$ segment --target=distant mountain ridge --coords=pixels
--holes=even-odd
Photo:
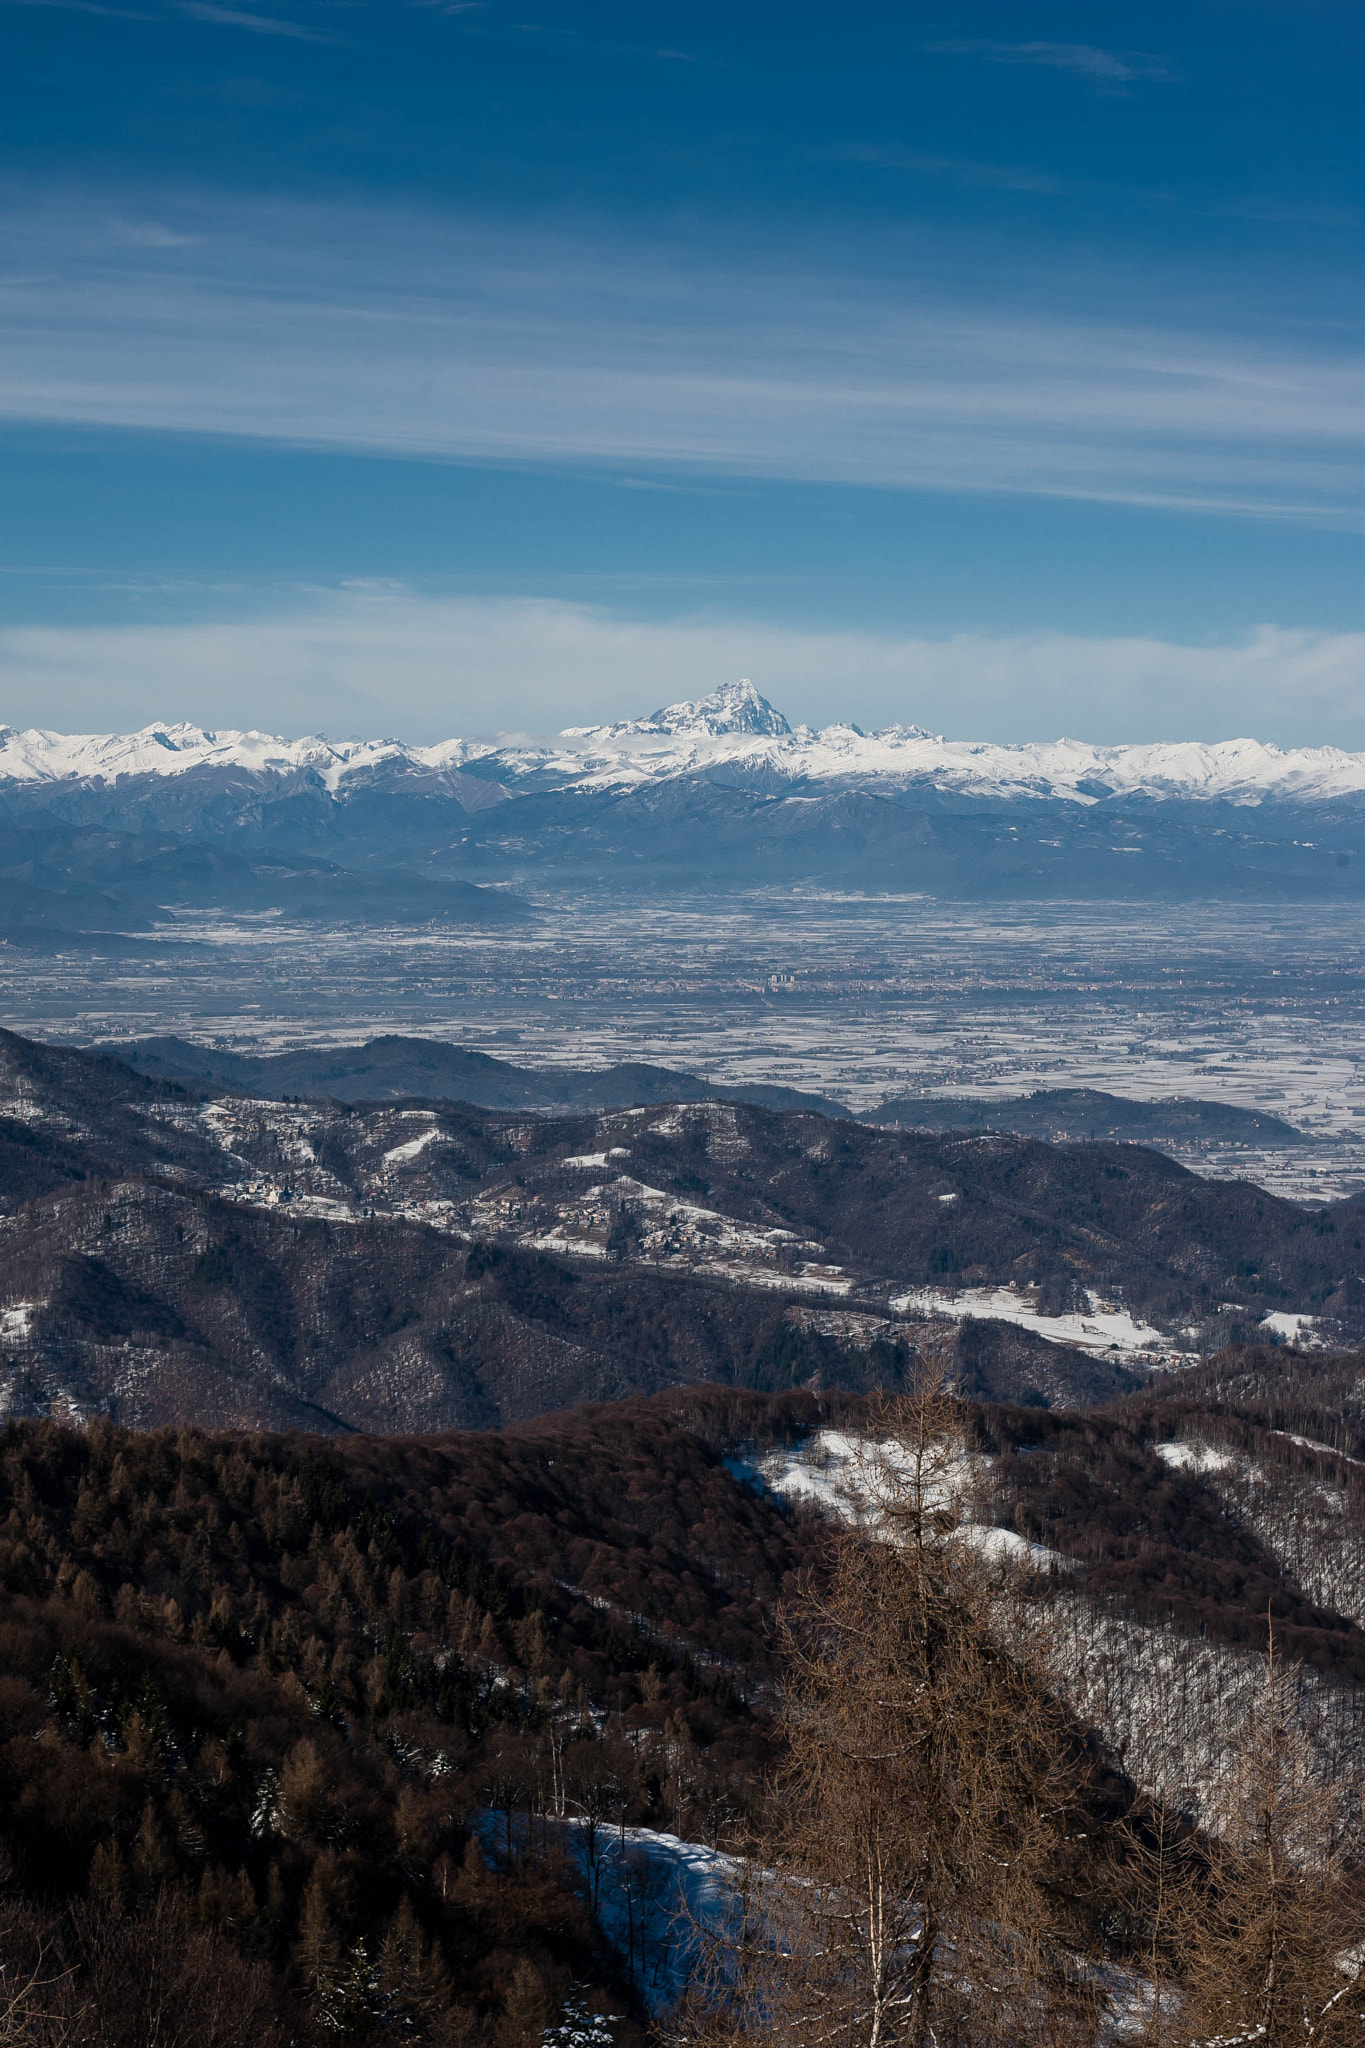
[[[0,784],[114,783],[126,778],[184,776],[204,769],[267,778],[312,777],[334,795],[364,783],[445,784],[475,808],[523,785],[623,789],[716,769],[815,784],[909,787],[922,783],[961,796],[1064,801],[1087,807],[1112,797],[1256,804],[1274,799],[1308,803],[1365,795],[1365,756],[1332,747],[1285,749],[1252,739],[1103,746],[1069,739],[1013,744],[948,740],[913,724],[865,732],[851,722],[795,727],[746,680],[633,720],[570,728],[550,738],[480,740],[455,737],[425,747],[394,740],[336,741],[317,736],[288,740],[255,731],[208,730],[185,723],[151,725],[131,734],[73,735],[0,727]]]
[[[479,887],[457,877],[396,871],[376,860],[360,873],[311,849],[292,854],[256,844],[236,845],[153,829],[114,831],[100,825],[63,825],[46,818],[23,824],[7,823],[0,814],[0,939],[46,931],[122,934],[147,931],[171,910],[217,910],[248,914],[274,913],[305,923],[354,924],[403,921],[499,927],[525,918],[527,906],[508,890]]]
[[[794,727],[748,680],[634,718],[539,736],[448,739],[429,746],[154,725],[133,734],[74,735],[0,728],[0,890],[20,907],[5,923],[121,932],[169,907],[265,908],[346,922],[502,921],[519,913],[514,897],[537,888],[595,893],[817,888],[974,901],[1314,900],[1365,896],[1365,756],[1331,748],[1283,750],[1254,740],[1103,747],[1070,740],[1012,745],[950,741],[910,724],[867,733],[852,723]],[[91,875],[85,836],[120,835],[107,863]],[[54,874],[57,897],[79,882],[90,908],[56,902],[38,870]],[[226,853],[229,865],[204,879],[204,848]]]

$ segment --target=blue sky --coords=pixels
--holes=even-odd
[[[912,720],[983,737],[1261,737],[1365,746],[1365,382],[1361,120],[1365,11],[1343,5],[718,7],[177,0],[1,0],[0,235],[0,720],[106,728],[158,717],[404,732],[415,738],[620,714],[746,671],[794,716]]]

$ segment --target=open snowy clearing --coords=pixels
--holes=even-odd
[[[727,1468],[746,1483],[790,1501],[808,1502],[851,1519],[867,1494],[861,1476],[868,1464],[882,1461],[893,1466],[900,1460],[897,1446],[887,1444],[870,1445],[841,1431],[825,1428],[792,1447],[749,1458],[727,1458]]]
[[[1322,1341],[1316,1334],[1320,1319],[1311,1315],[1286,1312],[1273,1312],[1263,1316],[1259,1328],[1272,1332],[1285,1340],[1302,1348],[1321,1345]]]
[[[951,1293],[934,1289],[914,1290],[889,1301],[894,1312],[963,1319],[1002,1320],[1026,1327],[1047,1338],[1085,1351],[1141,1354],[1149,1364],[1174,1354],[1169,1337],[1153,1326],[1137,1320],[1126,1311],[1107,1304],[1101,1306],[1093,1294],[1088,1311],[1049,1316],[1040,1314],[1035,1303],[1026,1293],[1011,1287],[961,1289]]]
[[[1236,1463],[1231,1454],[1194,1441],[1172,1441],[1159,1443],[1153,1446],[1157,1455],[1172,1469],[1200,1474],[1229,1469]]]
[[[385,1152],[384,1163],[390,1165],[412,1161],[420,1155],[440,1134],[438,1130],[432,1129]]]
[[[793,1446],[762,1455],[726,1458],[726,1466],[741,1482],[793,1502],[804,1502],[851,1521],[861,1520],[874,1505],[880,1472],[890,1480],[910,1469],[908,1451],[895,1441],[871,1442],[828,1428]],[[1013,1530],[995,1527],[981,1520],[965,1519],[958,1528],[957,1536],[989,1561],[1041,1570],[1068,1567],[1069,1561],[1060,1552],[1030,1541]],[[926,1488],[928,1504],[954,1508],[970,1516],[973,1493],[991,1468],[991,1458],[964,1450],[948,1453]]]
[[[389,1165],[413,1161],[434,1141],[441,1137],[441,1132],[433,1117],[430,1126],[414,1137],[391,1148],[384,1153],[384,1164]]]
[[[40,1304],[20,1301],[0,1310],[0,1342],[21,1343],[26,1340],[30,1332],[33,1312]]]

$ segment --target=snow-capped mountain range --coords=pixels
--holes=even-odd
[[[864,732],[852,724],[794,728],[746,679],[634,720],[568,729],[550,738],[459,739],[422,747],[393,740],[339,742],[316,736],[290,740],[254,731],[209,731],[184,723],[152,725],[132,734],[74,735],[0,727],[0,786],[104,785],[195,774],[303,781],[341,798],[363,787],[440,785],[485,803],[532,790],[626,790],[679,779],[702,778],[772,791],[797,786],[889,792],[918,787],[961,798],[1059,800],[1087,808],[1114,798],[1215,801],[1250,807],[1274,800],[1311,804],[1365,795],[1365,755],[1328,747],[1285,750],[1253,740],[1101,746],[1070,740],[1022,744],[952,741],[911,725]]]

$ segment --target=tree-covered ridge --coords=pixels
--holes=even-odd
[[[694,1429],[588,1412],[558,1437],[315,1440],[10,1424],[0,1439],[0,1823],[20,1944],[49,1938],[95,1991],[122,1943],[159,1940],[178,1952],[190,1927],[203,1968],[223,1982],[250,1966],[252,2011],[325,2032],[339,2011],[362,2035],[531,2041],[578,1980],[607,1987],[621,1968],[598,1939],[567,1864],[542,1837],[493,1869],[470,1832],[477,1811],[561,1810],[703,1834],[744,1824],[772,1749],[764,1695],[774,1656],[765,1617],[815,1543],[814,1533],[736,1482]]]
[[[1182,1355],[1255,1334],[1267,1314],[1313,1315],[1343,1343],[1365,1334],[1365,1211],[1350,1202],[1310,1210],[1243,1183],[1207,1181],[1136,1145],[1048,1145],[993,1134],[899,1132],[714,1100],[552,1118],[443,1103],[255,1102],[235,1093],[210,1100],[107,1059],[0,1034],[0,1409],[15,1414],[104,1413],[131,1425],[387,1431],[498,1428],[556,1409],[703,1382],[759,1389],[898,1386],[917,1348],[941,1335],[945,1294],[1007,1288],[1006,1307],[1050,1318],[1085,1314],[1100,1299],[1127,1313],[1134,1339]],[[961,1329],[958,1376],[979,1397],[1094,1404],[1132,1387],[1150,1361],[1143,1353]],[[868,1321],[863,1332],[813,1329],[806,1310],[831,1301]]]

